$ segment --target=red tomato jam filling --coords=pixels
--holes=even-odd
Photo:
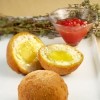
[[[65,41],[67,43],[74,46],[75,45],[76,45],[82,40],[89,30],[89,27],[91,26],[88,26],[87,21],[76,18],[68,18],[70,19],[58,20],[56,23],[56,28],[57,30],[61,35]]]
[[[68,18],[70,19],[58,20],[57,23],[58,24],[66,26],[77,26],[86,25],[87,23],[88,22],[77,18]]]

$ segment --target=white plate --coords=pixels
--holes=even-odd
[[[100,96],[99,98],[100,92],[100,85],[99,87],[100,81],[100,59],[97,44],[94,35],[87,39],[83,39],[76,48],[80,50],[84,55],[84,60],[83,62],[77,70],[72,73],[68,75],[63,77],[65,81],[68,86],[69,94],[69,100],[100,100]],[[7,44],[9,40],[9,36],[8,38],[3,38],[5,39],[0,40],[0,100],[18,100],[18,95],[17,88],[18,90],[18,85],[24,76],[18,74],[11,70],[7,64],[6,59],[6,50]],[[64,41],[59,37],[60,38],[51,39],[51,40],[47,38],[42,38],[45,44],[58,43],[64,43]]]

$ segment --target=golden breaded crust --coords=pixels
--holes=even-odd
[[[33,72],[32,72],[27,75],[21,82],[18,87],[18,96],[19,100],[67,100],[68,98],[68,90],[67,86],[64,81],[59,75],[59,74],[56,73],[52,71],[46,70],[38,70]]]

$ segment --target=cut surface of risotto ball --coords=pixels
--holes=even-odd
[[[6,52],[7,61],[8,65],[15,71],[19,73],[26,74],[27,74],[32,71],[39,69],[41,69],[42,68],[37,58],[37,53],[39,49],[43,46],[44,46],[44,43],[36,36],[27,32],[23,32],[19,33],[15,35],[12,37],[11,38],[7,46],[7,54]]]
[[[50,45],[44,46],[39,49],[38,54],[38,58],[40,62],[42,67],[47,70],[52,70],[56,72],[61,75],[64,75],[69,74],[77,69],[82,62],[84,57],[82,53],[74,47],[64,44],[52,44]]]

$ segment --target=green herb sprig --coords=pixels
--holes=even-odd
[[[16,17],[16,18],[8,16],[4,16],[2,17],[1,15],[0,20],[0,35],[2,35],[15,34],[23,31],[27,31],[31,33],[35,34],[39,36],[49,36],[49,38],[53,38],[55,36],[59,36],[57,32],[55,30],[53,26],[49,20],[48,21],[48,17],[47,15],[45,16],[35,16],[30,18],[26,17],[20,18],[22,17]]]

